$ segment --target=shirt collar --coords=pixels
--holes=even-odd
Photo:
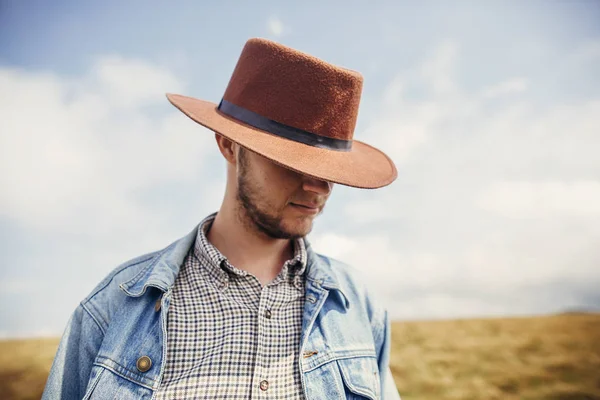
[[[164,249],[153,254],[143,260],[149,265],[142,268],[139,273],[129,280],[121,283],[120,287],[127,295],[135,297],[143,295],[148,287],[155,287],[165,292],[171,289],[187,255],[194,248],[203,223],[217,214],[215,213],[208,217],[184,237],[174,242]],[[305,276],[307,281],[316,286],[339,291],[344,298],[348,307],[348,298],[344,294],[335,273],[331,267],[329,259],[315,253],[308,241],[304,239],[299,239],[302,243],[295,247],[295,259],[299,257],[301,264],[300,270]]]
[[[229,274],[242,277],[248,276],[248,272],[240,269],[230,264],[226,257],[208,240],[207,234],[216,216],[215,212],[204,219],[199,225],[194,248],[194,254],[212,277],[218,281],[221,285],[225,285],[229,278]],[[293,246],[294,250],[294,254],[293,258],[285,262],[280,273],[272,283],[276,284],[283,278],[287,278],[299,289],[303,289],[302,283],[303,275],[306,269],[307,261],[307,254],[304,240],[300,238],[294,241]]]
[[[199,260],[201,265],[206,269],[212,278],[218,281],[221,285],[225,285],[228,280],[228,275],[226,271],[227,266],[225,264],[229,265],[225,256],[214,246],[210,243],[207,237],[207,234],[216,216],[215,212],[204,219],[199,225],[194,247],[194,256]],[[229,272],[240,275],[245,275],[245,272],[232,266],[231,267]]]

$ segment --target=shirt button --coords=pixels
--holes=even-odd
[[[265,318],[270,319],[271,319],[272,315],[271,311],[267,309],[265,312]]]
[[[268,389],[268,385],[269,385],[268,381],[264,380],[260,382],[260,388],[262,391],[266,391]]]
[[[152,364],[152,363],[151,359],[147,356],[142,356],[137,360],[136,365],[137,369],[141,372],[146,372],[151,368]]]

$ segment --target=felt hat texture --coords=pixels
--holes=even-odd
[[[177,94],[167,94],[168,101],[194,121],[250,150],[255,152],[284,167],[314,178],[357,188],[373,189],[388,185],[396,179],[397,171],[393,162],[385,153],[365,143],[353,139],[362,89],[363,79],[360,73],[328,63],[320,59],[270,40],[254,38],[247,41],[242,51],[220,104]]]

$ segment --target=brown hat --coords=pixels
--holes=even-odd
[[[359,73],[327,63],[317,58],[269,40],[256,38],[247,40],[220,104],[214,103],[176,94],[167,94],[169,101],[176,107],[196,122],[287,168],[315,178],[348,186],[371,189],[385,186],[396,180],[397,172],[392,160],[379,150],[353,138],[360,100],[363,79]]]

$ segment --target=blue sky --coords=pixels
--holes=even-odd
[[[176,111],[164,98],[164,92],[182,93],[218,103],[246,39],[263,36],[364,74],[365,84],[355,137],[385,150],[397,164],[400,178],[390,187],[373,191],[336,187],[324,214],[320,216],[309,239],[319,251],[343,260],[364,271],[371,286],[397,319],[446,318],[550,313],[575,308],[600,308],[600,135],[600,3],[593,1],[411,2],[222,2],[204,5],[199,2],[85,2],[3,1],[0,9],[0,336],[59,335],[76,304],[115,266],[139,254],[159,249],[190,231],[205,216],[218,208],[222,195],[225,164],[218,153],[211,134]]]

